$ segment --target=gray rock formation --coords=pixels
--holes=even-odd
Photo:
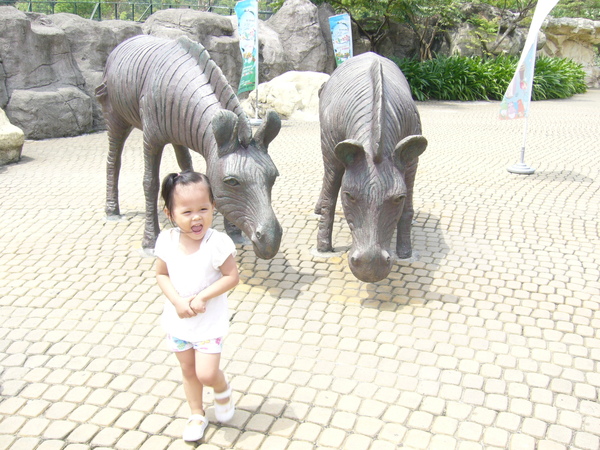
[[[75,86],[54,85],[45,87],[38,87],[25,90],[19,89],[13,91],[8,105],[7,112],[12,123],[22,128],[28,139],[43,139],[51,137],[76,136],[93,131],[92,121],[93,99],[85,93],[83,89]]]
[[[311,71],[326,72],[331,63],[327,61],[327,51],[326,44],[320,24],[316,6],[308,0],[287,0],[279,11],[267,21],[267,25],[278,34],[285,52],[285,56],[292,70],[301,71]]]
[[[379,45],[378,50],[381,55],[388,57],[393,56],[399,58],[412,57],[419,54],[419,44],[417,36],[413,33],[407,25],[395,23],[390,23],[390,32],[382,41]],[[368,51],[368,41],[364,43],[366,46]]]
[[[589,87],[600,88],[600,68],[597,64],[598,58],[598,46],[600,46],[600,21],[594,21],[586,19],[554,18],[544,22],[544,29],[547,39],[546,45],[541,51],[550,56],[557,57],[570,58],[582,64],[587,74],[586,83]]]
[[[6,104],[6,113],[11,122],[23,130],[26,136],[34,139],[82,134],[92,130],[91,111],[91,98],[84,91],[85,80],[78,69],[65,34],[44,15],[23,13],[11,7],[0,7],[0,58],[5,76],[5,87],[8,100]],[[52,131],[48,133],[47,124],[51,125]],[[79,100],[87,99],[87,103]]]
[[[22,130],[10,123],[4,111],[0,108],[0,165],[17,162],[20,160],[24,141],[24,134]]]
[[[333,49],[333,45],[330,26],[329,25],[329,17],[336,15],[335,10],[328,4],[325,3],[318,6],[317,15],[324,41],[325,41],[325,47],[327,55],[326,60],[326,66],[324,72],[330,75],[336,67],[335,57]]]
[[[8,94],[6,88],[6,75],[3,66],[0,60],[0,109],[1,109],[5,108],[8,102]]]
[[[318,121],[319,109],[319,91],[329,78],[329,75],[321,72],[309,72],[289,71],[267,82],[260,84],[258,89],[251,92],[247,98],[240,103],[249,117],[256,117],[256,94],[258,90],[258,116],[264,118],[269,110],[275,111],[281,118],[286,119],[305,121]]]
[[[118,21],[95,22],[70,14],[58,14],[50,16],[23,12],[11,7],[0,7],[0,82],[4,78],[0,92],[0,106],[5,107],[7,116],[14,125],[22,129],[28,139],[39,139],[79,135],[101,129],[103,124],[99,107],[92,93],[101,78],[105,61],[112,48],[128,37],[142,32],[140,27],[132,22]]]
[[[99,22],[85,19],[73,14],[56,14],[49,17],[54,25],[65,33],[75,62],[85,81],[83,90],[93,100],[95,88],[101,83],[103,70],[108,56],[113,49],[121,42],[135,35],[142,34],[142,29],[140,25],[133,22],[113,20]],[[96,101],[91,101],[92,110],[93,130],[101,129],[104,123],[100,106]]]

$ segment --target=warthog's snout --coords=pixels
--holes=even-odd
[[[365,250],[351,250],[349,258],[349,263],[352,273],[359,279],[366,282],[377,282],[387,277],[391,270],[393,261],[390,254],[387,250],[374,248]]]

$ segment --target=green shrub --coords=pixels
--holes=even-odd
[[[516,56],[502,56],[492,59],[485,59],[478,57],[442,57],[421,62],[411,59],[393,59],[405,75],[410,85],[413,98],[419,101],[432,100],[457,100],[462,101],[485,100],[501,100],[515,72],[518,61]],[[532,100],[563,98],[587,91],[584,81],[585,73],[581,65],[565,58],[553,58],[543,56],[536,58]]]
[[[532,100],[539,100],[561,98],[568,98],[575,94],[586,92],[587,88],[584,82],[585,73],[581,65],[574,63],[572,60],[564,58],[552,58],[543,56],[536,59],[536,67],[534,75],[534,85],[532,96]]]

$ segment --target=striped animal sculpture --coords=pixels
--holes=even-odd
[[[353,274],[361,281],[374,282],[384,279],[391,270],[393,260],[390,245],[394,230],[397,229],[396,253],[400,259],[411,257],[411,223],[414,214],[412,196],[419,155],[426,149],[427,141],[421,134],[420,118],[408,84],[403,74],[393,62],[376,54],[369,52],[350,59],[337,68],[320,91],[321,146],[324,164],[324,175],[321,193],[314,212],[321,215],[318,232],[317,251],[332,252],[332,232],[336,203],[340,188],[343,211],[351,232],[352,242],[348,257],[349,265]]]
[[[122,152],[125,141],[134,127],[143,130],[144,170],[143,183],[146,205],[144,234],[142,244],[143,249],[153,249],[159,230],[157,200],[160,182],[159,169],[164,146],[169,143],[173,146],[181,170],[192,170],[191,148],[205,158],[207,175],[211,182],[217,209],[224,215],[227,231],[238,226],[251,241],[256,255],[264,259],[273,258],[278,251],[282,234],[282,229],[271,206],[271,189],[279,173],[267,152],[268,146],[280,131],[281,123],[279,116],[271,110],[253,137],[248,117],[243,111],[237,97],[220,69],[210,57],[205,48],[185,37],[172,40],[140,35],[129,39],[117,46],[108,57],[102,83],[96,90],[96,96],[102,106],[108,132],[109,148],[107,163],[107,189],[106,212],[109,217],[120,215],[118,196],[118,183]]]

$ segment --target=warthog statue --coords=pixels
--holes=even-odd
[[[108,216],[120,215],[118,196],[118,182],[123,146],[133,127],[143,130],[144,160],[145,164],[143,184],[146,201],[146,219],[142,248],[153,249],[159,230],[157,207],[160,162],[164,146],[169,143],[173,146],[181,170],[192,170],[191,149],[201,154],[206,160],[207,174],[211,182],[217,208],[224,216],[227,229],[230,223],[241,229],[252,242],[256,256],[265,259],[273,258],[279,249],[282,233],[282,229],[271,207],[271,191],[278,172],[266,150],[281,129],[280,117],[271,110],[253,138],[249,120],[241,107],[238,99],[219,67],[213,61],[204,47],[184,37],[172,40],[140,35],[129,39],[117,46],[108,57],[102,84],[96,90],[96,96],[102,106],[108,132],[109,150],[107,165],[107,189],[106,212]]]
[[[426,149],[427,141],[421,134],[420,118],[406,79],[395,63],[371,52],[349,59],[337,68],[321,89],[320,103],[321,142],[324,165],[323,187],[314,212],[320,215],[317,250],[321,252],[332,252],[332,230],[338,193],[341,187],[343,211],[352,234],[352,244],[348,259],[352,273],[361,281],[374,282],[384,279],[390,273],[393,262],[390,244],[394,229],[397,228],[396,254],[401,258],[409,258],[412,253],[410,233],[412,219],[414,214],[412,196],[419,155]]]

